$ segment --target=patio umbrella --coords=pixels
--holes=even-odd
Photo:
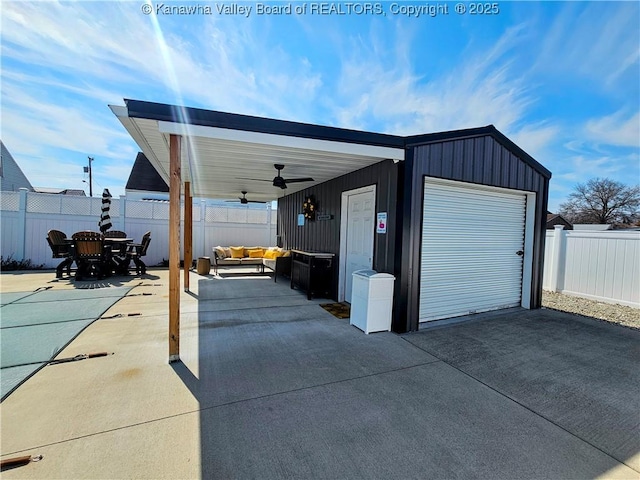
[[[111,198],[112,196],[107,188],[105,188],[102,195],[102,200],[101,215],[100,220],[98,224],[100,230],[103,234],[112,227],[112,225],[109,213],[111,202]]]

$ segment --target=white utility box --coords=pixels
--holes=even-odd
[[[396,277],[387,273],[379,273],[374,270],[360,270],[353,273],[352,282],[352,293],[350,317],[350,324],[358,328],[368,334],[372,332],[391,331],[394,282]]]

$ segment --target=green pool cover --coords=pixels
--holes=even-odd
[[[2,401],[22,383],[50,361],[82,331],[131,290],[132,287],[114,287],[110,288],[71,290],[48,290],[33,292],[16,292],[8,293],[0,295],[0,393]]]

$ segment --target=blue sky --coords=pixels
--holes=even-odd
[[[93,156],[94,194],[106,187],[115,195],[122,194],[138,148],[107,106],[130,98],[395,134],[417,134],[493,124],[553,172],[549,205],[554,211],[576,184],[600,175],[630,184],[640,183],[640,2],[498,2],[498,15],[456,14],[455,2],[439,3],[448,6],[448,14],[414,17],[393,13],[392,2],[380,2],[383,14],[371,15],[257,15],[253,2],[234,2],[254,9],[249,16],[217,14],[217,2],[163,2],[170,6],[197,6],[202,14],[190,15],[143,14],[143,0],[132,2],[2,2],[1,138],[34,186],[88,189],[83,171],[88,156]],[[400,5],[423,5],[427,2],[395,2]],[[207,5],[213,14],[202,13]]]

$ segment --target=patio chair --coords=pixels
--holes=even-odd
[[[77,281],[83,280],[87,276],[92,276],[101,279],[111,274],[111,267],[110,250],[104,244],[103,236],[100,232],[82,231],[73,234],[72,238],[73,240],[73,257],[78,267],[75,277]]]
[[[117,230],[110,230],[106,232],[105,231],[104,236],[106,238],[127,238],[127,236],[125,232]]]
[[[136,274],[146,274],[146,267],[145,263],[141,259],[141,257],[146,256],[147,250],[150,243],[151,237],[151,232],[146,232],[143,236],[140,244],[132,244],[128,246],[128,253],[129,257],[133,260],[136,266]]]
[[[61,278],[63,275],[63,270],[66,268],[69,277],[71,273],[71,266],[73,262],[70,245],[66,240],[66,234],[59,230],[49,229],[46,239],[53,253],[53,258],[61,258],[65,259],[56,267],[56,278]]]
[[[111,251],[112,255],[118,255],[120,258],[120,260],[124,260],[127,252],[127,243],[110,243]],[[105,239],[123,239],[127,238],[127,234],[125,232],[117,230],[109,230],[103,234]]]

